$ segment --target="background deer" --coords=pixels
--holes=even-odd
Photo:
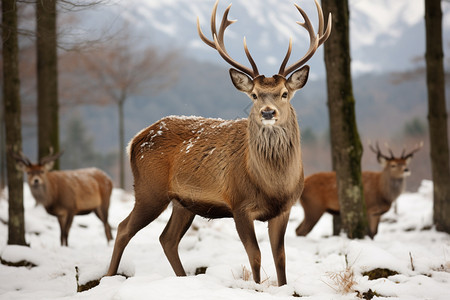
[[[316,34],[306,14],[300,7],[296,6],[306,22],[300,23],[310,34],[310,48],[303,58],[286,68],[292,46],[291,42],[278,74],[268,78],[260,74],[249,52],[244,37],[244,48],[252,69],[246,67],[233,60],[226,51],[223,39],[225,29],[234,22],[227,19],[230,6],[225,10],[217,35],[215,20],[218,1],[214,5],[211,20],[212,40],[207,39],[202,32],[197,19],[197,28],[201,39],[208,45],[219,52],[223,59],[237,69],[230,69],[231,80],[236,88],[249,96],[254,103],[248,119],[229,121],[196,117],[166,117],[138,133],[129,143],[128,150],[134,181],[136,202],[132,212],[120,223],[108,273],[109,276],[116,274],[123,251],[133,236],[156,218],[172,203],[172,215],[159,239],[176,276],[186,276],[178,254],[178,245],[196,215],[211,218],[234,217],[237,231],[249,258],[254,280],[260,283],[260,270],[261,256],[254,230],[253,220],[268,221],[268,229],[279,285],[286,284],[285,265],[284,236],[291,207],[303,190],[303,170],[300,143],[300,132],[295,111],[290,102],[295,92],[305,86],[309,72],[309,66],[302,66],[311,58],[318,47],[328,38],[331,28],[331,14],[325,33],[321,6],[316,2],[319,18],[319,30]]]
[[[377,156],[377,160],[383,167],[382,172],[376,172],[366,171],[362,172],[364,192],[364,196],[369,224],[369,235],[372,239],[377,233],[380,217],[389,210],[392,204],[404,190],[405,186],[405,178],[410,175],[408,166],[413,155],[416,152],[423,146],[421,144],[415,147],[412,151],[407,154],[403,151],[400,157],[395,157],[392,151],[389,148],[390,157],[382,154],[377,143],[375,149],[370,144],[370,148]],[[305,186],[300,201],[304,211],[304,220],[297,228],[295,233],[299,236],[305,236],[311,231],[325,211],[334,214],[339,214],[340,209],[339,204],[335,172],[323,172],[308,176],[305,180]]]
[[[106,237],[109,242],[112,238],[111,229],[108,223],[108,212],[113,184],[110,178],[102,171],[96,168],[90,168],[62,171],[50,171],[53,167],[54,161],[60,157],[62,152],[53,155],[51,154],[41,159],[37,164],[31,163],[29,159],[22,153],[14,155],[18,169],[27,173],[27,179],[31,192],[37,203],[42,204],[48,213],[57,217],[60,227],[61,234],[60,239],[62,246],[68,246],[68,235],[74,216],[79,215],[86,214],[94,211],[104,225]]]

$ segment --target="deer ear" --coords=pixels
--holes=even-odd
[[[306,65],[305,66],[298,70],[293,73],[287,80],[287,86],[294,91],[301,89],[306,83],[308,79],[309,71],[309,67],[310,66]]]
[[[27,172],[27,166],[22,161],[18,160],[16,160],[16,162],[15,166],[17,170],[23,172]]]
[[[386,166],[388,162],[385,158],[381,157],[380,158],[379,156],[378,161],[383,168],[386,167]]]
[[[405,161],[406,165],[409,165],[410,161],[411,163],[412,157],[408,157]]]
[[[46,163],[42,166],[44,167],[46,171],[51,171],[53,169],[54,165],[54,161],[51,161]]]
[[[245,93],[249,93],[253,90],[254,84],[252,79],[245,74],[241,72],[234,69],[230,69],[229,71],[231,78],[232,82],[236,88],[240,91]]]

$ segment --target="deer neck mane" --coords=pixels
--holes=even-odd
[[[278,126],[263,126],[258,123],[250,116],[249,120],[247,134],[248,143],[247,160],[247,168],[253,180],[263,189],[270,189],[271,191],[282,190],[286,191],[296,187],[302,172],[300,141],[300,132],[295,111],[291,108],[290,117],[285,124]]]
[[[36,201],[37,202],[45,206],[49,201],[48,196],[47,185],[45,184],[40,184],[42,185],[34,186],[36,185],[31,185],[30,188],[32,194]]]
[[[51,205],[52,200],[52,196],[51,196],[53,191],[52,186],[47,178],[44,179],[44,184],[41,184],[37,186],[33,185],[30,185],[30,189],[32,194],[36,201],[37,202],[41,204],[45,207]]]
[[[392,202],[402,193],[405,187],[405,179],[403,178],[393,178],[384,172],[382,172],[381,175],[381,180],[380,180],[382,195],[387,201]]]

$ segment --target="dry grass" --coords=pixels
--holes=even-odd
[[[242,266],[242,278],[244,281],[248,281],[252,280],[252,272],[244,266]]]
[[[241,279],[245,281],[253,281],[253,278],[252,271],[245,266],[243,264],[241,271],[241,273],[237,276],[235,275],[233,271],[232,272],[234,278],[237,279]],[[269,282],[269,278],[266,273],[263,267],[262,270],[265,276],[265,279],[261,280],[260,284],[264,284],[267,282]]]
[[[348,263],[347,256],[345,256],[346,267],[343,271],[335,272],[326,272],[330,282],[323,281],[329,286],[338,293],[345,294],[352,293],[356,291],[354,287],[357,283],[355,279],[354,269]]]
[[[338,293],[342,294],[346,294],[355,292],[354,286],[358,283],[355,280],[354,272],[352,268],[350,267],[346,267],[346,269],[342,271],[338,272],[330,272],[327,274],[331,281],[331,283],[324,282]]]

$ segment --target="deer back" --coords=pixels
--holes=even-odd
[[[98,169],[94,168],[81,169],[64,171],[55,171],[45,172],[42,176],[43,183],[39,185],[35,185],[29,181],[30,189],[37,202],[42,204],[50,214],[58,215],[60,210],[71,211],[75,214],[82,212],[87,212],[99,207],[102,202],[108,201],[112,190],[112,183],[110,179],[105,173]]]

